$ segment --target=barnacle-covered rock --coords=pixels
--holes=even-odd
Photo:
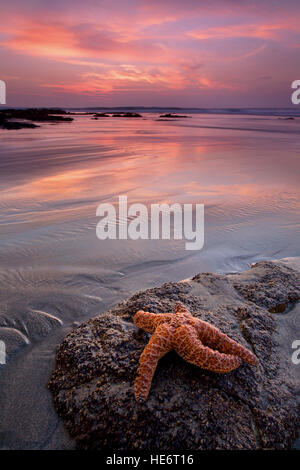
[[[182,449],[254,449],[291,448],[297,437],[300,425],[300,381],[299,366],[292,363],[292,342],[300,338],[299,314],[299,272],[283,264],[270,262],[259,262],[246,272],[227,275],[202,273],[189,280],[177,283],[170,283],[135,294],[109,311],[84,323],[67,335],[57,351],[56,368],[49,382],[56,408],[79,448],[124,450],[137,449],[160,449],[172,451]],[[171,312],[176,302],[183,302],[195,317],[218,327],[231,338],[254,352],[259,362],[257,368],[246,364],[227,374],[216,374],[187,363],[172,351],[161,359],[156,371],[148,400],[141,404],[135,402],[133,386],[137,371],[139,358],[150,336],[133,324],[133,317],[139,309],[151,312]]]

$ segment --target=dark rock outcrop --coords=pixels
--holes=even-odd
[[[6,119],[2,116],[0,114],[0,128],[7,130],[17,130],[25,128],[35,128],[40,126],[34,125],[36,124],[26,122],[12,121]]]
[[[186,118],[189,116],[184,115],[180,115],[172,113],[168,113],[160,115],[160,118]]]
[[[116,117],[133,118],[141,118],[142,116],[141,114],[133,112],[117,112],[112,114],[112,117]]]
[[[49,382],[56,408],[72,437],[76,439],[78,448],[126,450],[135,449],[188,450],[205,449],[257,449],[290,448],[297,437],[300,425],[300,375],[296,365],[291,362],[292,349],[283,347],[278,333],[277,324],[285,313],[276,313],[278,306],[286,306],[293,316],[291,305],[300,298],[300,273],[289,267],[271,262],[259,262],[246,272],[229,275],[202,273],[187,281],[166,284],[134,295],[107,312],[84,323],[67,335],[57,351],[56,368]],[[244,364],[229,374],[215,374],[186,363],[174,353],[170,353],[159,361],[148,399],[143,405],[134,400],[133,385],[140,355],[150,336],[135,327],[131,319],[139,308],[156,313],[170,311],[177,300],[185,303],[194,315],[217,326],[228,335],[253,351],[260,361],[257,367]],[[294,330],[295,337],[287,338],[291,343],[300,333]]]
[[[74,119],[68,116],[66,117],[69,113],[65,111],[58,109],[39,108],[19,109],[10,109],[6,109],[0,110],[0,128],[7,129],[14,129],[31,128],[40,127],[32,123],[25,122],[15,121],[15,119],[19,119],[40,122],[70,122]]]

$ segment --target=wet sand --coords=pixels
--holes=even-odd
[[[299,188],[300,120],[286,121],[274,117],[194,115],[189,119],[160,122],[156,121],[158,115],[149,113],[142,119],[134,120],[121,118],[92,120],[90,116],[76,116],[72,123],[44,124],[40,128],[15,131],[0,131],[0,288],[0,332],[7,333],[8,362],[0,367],[0,442],[2,448],[72,448],[73,444],[65,433],[53,407],[46,384],[52,369],[56,347],[75,322],[79,322],[98,314],[138,290],[159,285],[165,281],[178,281],[203,271],[234,272],[247,268],[250,263],[261,260],[299,256]],[[184,240],[113,240],[99,241],[96,236],[96,207],[102,202],[117,203],[118,195],[126,194],[130,203],[203,203],[205,207],[205,243],[202,251],[190,252],[184,249]]]

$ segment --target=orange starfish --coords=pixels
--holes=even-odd
[[[133,318],[135,325],[146,331],[153,334],[143,352],[140,358],[138,371],[134,386],[134,392],[137,401],[143,401],[147,399],[158,360],[173,349],[185,360],[204,369],[219,373],[224,373],[232,371],[241,365],[242,361],[253,365],[257,363],[257,357],[247,349],[210,324],[192,316],[189,310],[182,303],[175,303],[174,313],[162,313],[156,314],[139,310]]]

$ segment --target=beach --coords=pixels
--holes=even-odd
[[[0,244],[0,332],[7,335],[7,364],[0,366],[0,444],[2,449],[51,449],[74,448],[74,442],[70,439],[54,409],[47,382],[54,366],[55,351],[62,339],[74,326],[105,311],[136,292],[168,282],[177,282],[202,272],[212,272],[224,274],[240,272],[259,261],[299,257],[299,189],[300,119],[286,120],[287,112],[252,113],[190,112],[183,110],[188,118],[159,121],[160,113],[149,110],[141,118],[105,117],[94,120],[91,115],[75,114],[73,122],[45,123],[34,129],[0,130],[0,211],[1,215]],[[97,208],[100,203],[117,204],[119,195],[126,195],[129,203],[142,203],[148,206],[155,203],[205,204],[205,246],[199,251],[186,251],[184,240],[99,240],[96,236]],[[121,219],[116,221],[120,225],[128,222]]]
[[[299,350],[291,356],[292,345],[300,333],[299,315],[300,283],[299,258],[290,258],[278,261],[264,261],[252,264],[251,268],[234,274],[199,273],[192,278],[177,283],[167,282],[158,287],[138,292],[107,311],[83,323],[66,336],[57,350],[55,368],[49,382],[56,410],[63,420],[78,449],[128,451],[161,449],[170,452],[187,449],[192,452],[202,450],[242,450],[299,449],[299,402],[300,379],[297,369]],[[156,364],[157,350],[167,343],[172,348],[164,351]],[[156,327],[149,340],[150,326]],[[226,367],[226,373],[220,373],[220,367]],[[155,367],[154,377],[148,373]]]

